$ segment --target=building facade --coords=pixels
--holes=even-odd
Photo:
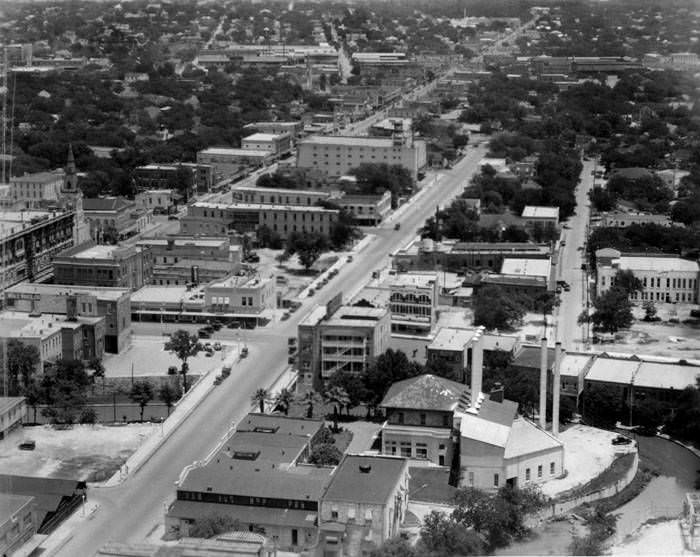
[[[376,226],[382,222],[391,209],[391,193],[387,190],[381,195],[359,195],[355,194],[345,195],[337,201],[338,205],[351,213],[354,223],[360,226]]]
[[[30,496],[1,493],[0,498],[0,533],[0,554],[5,555],[12,555],[19,551],[37,532],[38,527],[35,498]]]
[[[280,157],[290,152],[292,143],[290,134],[285,132],[281,134],[261,133],[255,133],[242,139],[242,148],[246,150],[265,151],[269,152],[275,157]]]
[[[243,186],[232,189],[233,203],[252,204],[287,205],[310,206],[314,206],[324,201],[332,201],[342,196],[342,192],[336,192],[316,190],[297,190],[272,188],[246,187]]]
[[[151,282],[153,273],[153,262],[150,250],[128,246],[109,246],[87,243],[64,251],[55,257],[53,263],[55,280],[58,284],[85,286],[124,288],[136,290]]]
[[[391,313],[392,330],[396,332],[411,332],[426,333],[430,331],[436,321],[436,309],[438,304],[439,284],[439,276],[437,272],[427,272],[421,273],[414,272],[410,273],[398,273],[394,275],[390,283],[390,292],[389,305]]]
[[[383,163],[391,165],[400,165],[408,170],[412,178],[416,180],[419,172],[427,165],[427,154],[425,141],[402,138],[385,138],[342,136],[311,136],[300,141],[297,147],[297,166],[319,170],[330,176],[342,176],[363,163]]]
[[[643,291],[632,293],[631,300],[641,302],[649,300],[663,302],[698,303],[699,289],[700,267],[697,262],[684,259],[674,255],[656,254],[626,254],[613,249],[606,248],[596,251],[596,287],[598,295],[604,293],[614,285],[617,273],[622,270],[630,270],[642,283]]]
[[[212,167],[214,172],[214,181],[233,176],[245,169],[250,168],[255,168],[268,165],[273,161],[274,157],[269,151],[263,150],[253,150],[229,148],[210,148],[197,152],[197,163],[203,165],[208,165]]]
[[[0,439],[4,439],[7,435],[22,425],[26,419],[27,409],[25,397],[0,397]]]

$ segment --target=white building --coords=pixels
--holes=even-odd
[[[56,203],[59,201],[65,178],[65,174],[61,171],[57,172],[41,172],[18,177],[13,177],[10,182],[11,188],[10,196],[14,202],[18,203],[18,208],[28,209],[45,207],[47,203]]]
[[[255,167],[264,166],[270,163],[274,158],[273,154],[266,150],[259,150],[228,148],[210,148],[197,152],[197,163],[202,164],[211,165],[218,179],[232,176],[239,172],[246,167]]]
[[[168,212],[171,207],[176,207],[181,198],[180,194],[172,189],[164,189],[160,190],[149,190],[138,193],[135,197],[136,204],[143,208],[153,210],[156,212]]]
[[[616,273],[621,270],[629,270],[642,282],[643,290],[632,294],[632,299],[636,301],[643,301],[650,300],[664,302],[698,303],[699,287],[698,282],[700,267],[697,262],[684,259],[674,255],[660,254],[624,254],[611,248],[607,248],[596,251],[597,271],[597,291],[599,295],[614,286]]]
[[[256,133],[242,139],[242,148],[245,150],[266,151],[277,157],[287,154],[291,149],[291,135],[288,133],[277,134],[267,133]]]
[[[525,222],[526,228],[533,229],[539,222],[544,228],[548,225],[556,227],[559,222],[559,207],[531,206],[525,206],[521,215]]]
[[[344,136],[311,136],[300,141],[298,145],[297,156],[297,166],[318,170],[329,176],[341,176],[364,163],[383,163],[402,166],[408,170],[415,181],[418,173],[427,163],[426,145],[424,141],[401,137],[396,139],[392,138],[387,138]]]

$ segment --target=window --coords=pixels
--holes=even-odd
[[[555,464],[554,462],[550,462],[550,475],[554,475],[555,473]]]
[[[401,442],[400,447],[400,456],[410,458],[412,455],[412,446],[410,442]]]
[[[403,424],[404,422],[404,413],[402,412],[398,412],[397,419],[399,424]]]
[[[494,487],[499,487],[499,482],[500,480],[499,475],[500,474],[496,473],[493,478],[493,483]]]
[[[442,418],[442,422],[444,427],[449,427],[449,415],[445,414]]]
[[[428,458],[427,449],[427,444],[421,443],[416,443],[416,458],[426,459]]]
[[[472,486],[474,485],[474,472],[471,472],[470,470],[468,477],[469,485]]]
[[[426,425],[426,414],[424,413],[420,413],[420,425]]]
[[[530,481],[531,477],[531,472],[530,468],[527,468],[525,472],[525,481]]]
[[[538,465],[538,471],[537,469],[538,478],[542,478],[543,472],[543,467],[542,465]]]
[[[333,507],[331,511],[331,519],[333,520],[337,520],[339,516],[338,510],[337,507]]]

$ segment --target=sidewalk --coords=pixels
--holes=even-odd
[[[41,557],[51,557],[59,553],[64,546],[72,539],[73,533],[78,526],[84,522],[92,519],[95,513],[100,507],[99,503],[86,501],[77,509],[55,530],[43,540],[36,550],[40,551]],[[21,549],[12,555],[15,557],[24,557],[33,553],[32,552],[26,553]]]
[[[238,351],[234,348],[221,363],[204,374],[199,380],[174,407],[169,417],[163,422],[159,433],[154,432],[128,459],[122,468],[101,486],[108,487],[118,485],[128,478],[129,474],[134,474],[140,469],[190,414],[215,386],[213,381],[220,372],[222,367],[226,365],[232,366],[239,361]]]

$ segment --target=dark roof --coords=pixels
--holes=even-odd
[[[625,178],[632,179],[637,179],[645,177],[652,176],[653,174],[651,170],[641,167],[629,167],[625,168],[614,169],[614,175],[620,175]]]
[[[478,416],[483,419],[491,422],[510,427],[517,414],[518,405],[516,402],[506,399],[501,402],[494,401],[489,398],[484,398],[478,412]]]
[[[444,378],[429,374],[424,374],[397,382],[391,386],[380,405],[382,407],[413,409],[420,409],[444,411],[453,411],[462,394],[467,390],[466,385]]]
[[[513,366],[538,370],[540,369],[541,347],[539,346],[522,346],[513,359]],[[554,364],[555,348],[547,348],[547,369],[551,370]]]
[[[346,455],[335,471],[323,496],[324,502],[333,501],[356,502],[366,504],[385,504],[408,469],[408,461],[402,458],[383,456]]]
[[[254,413],[249,413],[237,426],[236,431],[240,432],[247,431],[253,431],[270,428],[276,429],[276,433],[280,435],[310,435],[313,437],[324,425],[323,420],[298,418],[285,416]]]
[[[168,515],[180,518],[191,519],[196,519],[213,515],[230,517],[239,521],[244,524],[253,524],[308,528],[314,527],[317,513],[313,511],[264,507],[245,506],[177,500],[169,510]]]
[[[130,202],[121,197],[105,197],[103,198],[85,198],[83,201],[83,211],[117,211],[129,206]]]

